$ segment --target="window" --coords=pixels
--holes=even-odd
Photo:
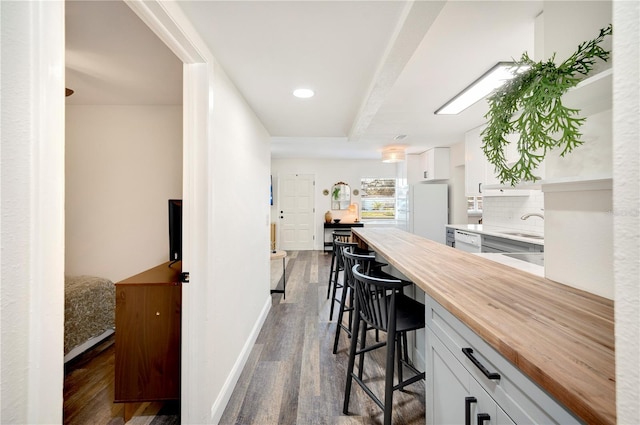
[[[390,178],[363,178],[361,181],[361,215],[362,219],[396,219],[396,179]]]

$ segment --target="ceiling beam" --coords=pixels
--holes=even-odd
[[[358,141],[366,131],[377,112],[383,103],[389,91],[392,87],[437,17],[446,2],[442,1],[423,1],[417,0],[408,2],[403,10],[397,26],[383,55],[377,70],[356,116],[348,136],[349,141]]]

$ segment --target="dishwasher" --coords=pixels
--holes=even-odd
[[[481,235],[460,230],[455,230],[455,249],[459,249],[466,252],[477,253],[481,253]]]

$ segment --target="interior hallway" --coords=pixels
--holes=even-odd
[[[328,321],[330,303],[326,298],[328,274],[331,256],[320,251],[288,251],[286,271],[287,285],[286,301],[281,294],[274,294],[272,307],[221,420],[220,424],[377,424],[382,423],[382,411],[356,384],[352,390],[349,416],[342,415],[342,410],[348,353],[349,339],[342,333],[337,355],[332,354],[336,324],[334,311],[334,322]],[[420,425],[425,423],[425,383],[421,381],[406,388],[405,392],[395,392],[394,397],[393,423],[397,425],[408,424]],[[368,377],[375,382],[380,394],[384,384],[381,368],[384,364],[384,349],[380,349],[365,360],[365,381]],[[272,282],[277,281],[282,273],[282,260],[273,260],[272,265]]]

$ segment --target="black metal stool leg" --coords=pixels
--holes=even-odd
[[[389,326],[387,337],[387,349],[385,379],[384,411],[384,425],[391,425],[392,421],[393,389],[394,368],[395,352],[396,326],[395,319],[388,324]]]
[[[357,346],[357,342],[358,338],[352,336],[349,354],[349,358],[347,370],[347,378],[345,388],[345,393],[343,407],[343,413],[348,414],[349,403],[350,399],[351,388],[353,379],[353,373],[355,361]],[[357,314],[356,314],[352,329],[353,335],[357,335],[360,327],[360,320]],[[356,312],[357,312],[357,299],[354,306]],[[366,329],[366,325],[364,328]]]
[[[403,369],[402,364],[403,342],[406,343],[406,333],[404,332],[396,336],[396,354],[397,364],[398,384],[403,383]]]
[[[336,260],[335,252],[335,248],[332,248],[332,256],[331,260],[329,278],[328,282],[327,295],[327,299],[329,299],[332,285],[335,265],[335,258]]]
[[[336,266],[335,278],[333,283],[332,290],[330,310],[329,320],[331,321],[333,316],[335,301],[337,300],[336,297],[337,288],[342,287],[344,292],[344,285],[339,283],[339,275],[340,271],[338,263]]]
[[[343,286],[340,303],[340,308],[338,314],[336,326],[336,330],[333,349],[333,354],[336,354],[339,341],[340,332],[344,325],[342,323],[344,316],[346,297],[347,299],[347,292],[351,292],[347,284]],[[350,336],[350,328],[348,333]],[[349,314],[349,319],[351,316]],[[348,326],[351,328],[351,325]]]

